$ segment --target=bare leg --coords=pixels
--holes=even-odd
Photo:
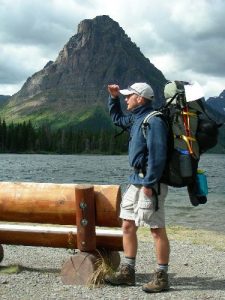
[[[159,264],[168,264],[169,260],[170,249],[169,242],[165,228],[157,228],[153,229],[152,227],[151,231],[154,241],[155,245],[157,262]]]
[[[169,260],[169,256],[170,250],[169,243],[165,228],[157,228],[153,229],[152,227],[151,231],[154,241],[155,245],[156,255],[158,265],[162,265],[157,267],[155,271],[151,281],[146,284],[143,285],[142,290],[149,293],[157,292],[161,292],[169,289],[169,284],[167,271],[168,267],[165,265],[168,265]]]
[[[122,228],[123,232],[123,243],[124,253],[125,257],[132,257],[132,258],[136,257],[138,244],[137,237],[137,228],[134,221],[130,220],[123,220]]]
[[[113,285],[126,285],[131,286],[135,285],[135,269],[133,265],[133,262],[135,266],[135,259],[137,252],[137,233],[136,235],[137,228],[134,221],[128,220],[123,220],[122,231],[123,229],[123,242],[124,254],[125,258],[124,259],[125,263],[120,265],[120,268],[115,273],[106,275],[105,277],[105,281],[110,284]]]

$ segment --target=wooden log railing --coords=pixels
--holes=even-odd
[[[97,253],[103,249],[110,251],[115,254],[118,251],[122,250],[122,234],[121,230],[107,229],[107,227],[121,227],[121,222],[118,217],[121,195],[120,187],[115,185],[96,185],[92,186],[88,185],[66,184],[40,183],[16,182],[0,182],[0,244],[7,244],[34,246],[57,247],[75,249],[81,250],[81,256],[77,255],[66,262],[62,270],[62,279],[65,284],[82,284],[86,283],[90,274],[95,268],[95,260],[100,257]],[[86,266],[82,263],[83,272],[80,271],[79,265],[82,260],[86,261]],[[3,258],[2,246],[0,245],[1,255],[0,262]]]
[[[76,225],[76,198],[75,189],[83,186],[74,184],[35,183],[26,182],[0,182],[0,221],[17,222],[47,223],[65,225]],[[116,185],[94,185],[95,213],[95,226],[113,227],[117,227],[121,225],[118,215],[120,204],[120,200],[121,196],[120,187]],[[88,185],[83,185],[84,188],[89,187]]]

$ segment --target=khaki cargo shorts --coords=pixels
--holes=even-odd
[[[134,220],[137,227],[138,226],[143,226],[148,225],[152,228],[165,228],[165,219],[164,204],[168,191],[168,186],[164,184],[160,184],[160,193],[158,196],[158,208],[157,212],[155,209],[155,205],[156,201],[155,196],[149,198],[144,194],[142,186],[138,185],[128,185],[127,189],[123,195],[120,210],[120,218],[130,220]],[[158,184],[155,188],[156,191],[158,191]]]

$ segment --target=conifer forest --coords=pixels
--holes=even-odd
[[[117,137],[114,136],[119,132],[115,130],[103,129],[96,131],[85,129],[82,130],[71,127],[56,129],[51,128],[48,124],[44,124],[37,128],[36,129],[30,121],[17,124],[12,123],[6,124],[5,120],[0,120],[0,153],[48,153],[71,154],[82,154],[86,153],[101,154],[119,154],[126,153],[127,149],[128,138],[126,133],[122,134]]]

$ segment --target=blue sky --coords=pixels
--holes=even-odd
[[[47,0],[43,1],[37,0],[0,0],[0,94],[13,94],[19,90],[28,77],[43,68],[49,60],[55,60],[59,52],[68,41],[70,37],[77,33],[77,25],[84,19],[91,19],[98,15],[108,15],[113,19],[118,22],[132,40],[157,68],[161,70],[167,79],[174,80],[198,81],[202,85],[206,98],[210,96],[218,96],[225,88],[225,16],[225,0],[137,0],[116,0],[112,1],[100,0]]]

